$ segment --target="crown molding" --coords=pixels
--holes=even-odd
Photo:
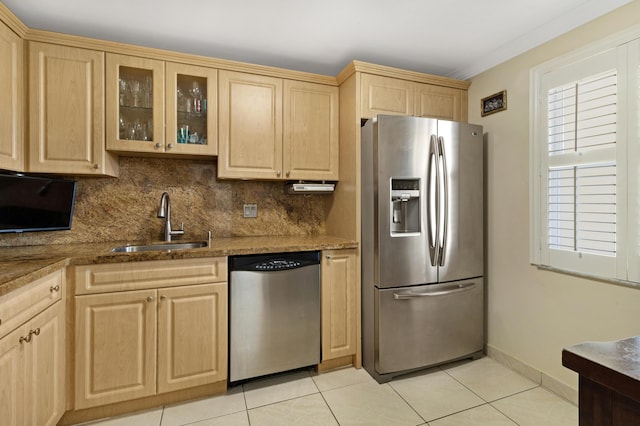
[[[515,57],[525,52],[572,30],[633,1],[633,0],[591,0],[561,16],[514,40],[497,48],[489,54],[453,71],[448,77],[465,80],[473,77],[491,68]]]

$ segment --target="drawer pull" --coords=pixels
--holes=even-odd
[[[58,292],[60,290],[60,286],[58,285],[50,287],[50,292]]]

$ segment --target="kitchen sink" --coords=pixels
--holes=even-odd
[[[162,242],[147,244],[133,245],[129,244],[113,248],[111,251],[119,253],[130,253],[150,251],[158,251],[181,250],[208,247],[208,241],[198,241],[196,242]]]

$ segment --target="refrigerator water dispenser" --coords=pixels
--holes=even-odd
[[[391,198],[390,202],[391,206],[390,224],[391,236],[404,236],[414,234],[420,232],[420,204],[420,180],[417,178],[391,178]]]

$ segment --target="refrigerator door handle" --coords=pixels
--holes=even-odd
[[[439,220],[441,221],[442,225],[441,241],[439,241],[438,257],[439,259],[439,266],[444,266],[445,262],[445,251],[447,239],[449,218],[448,205],[448,174],[446,161],[446,157],[444,149],[444,139],[441,135],[438,139],[438,149],[441,167],[437,170],[442,173],[442,177],[441,177],[443,185],[442,193],[440,199],[443,205],[443,213]]]
[[[440,288],[436,290],[426,291],[418,293],[410,292],[394,292],[393,296],[395,300],[399,300],[417,298],[427,297],[442,296],[459,293],[470,290],[477,285],[474,283],[467,283],[463,284],[453,284],[445,288],[440,287]]]
[[[438,253],[437,249],[439,238],[438,232],[439,228],[439,183],[438,160],[437,140],[436,135],[431,135],[428,159],[427,184],[427,219],[428,239],[430,260],[432,266],[436,266]],[[435,215],[435,224],[434,222]]]

